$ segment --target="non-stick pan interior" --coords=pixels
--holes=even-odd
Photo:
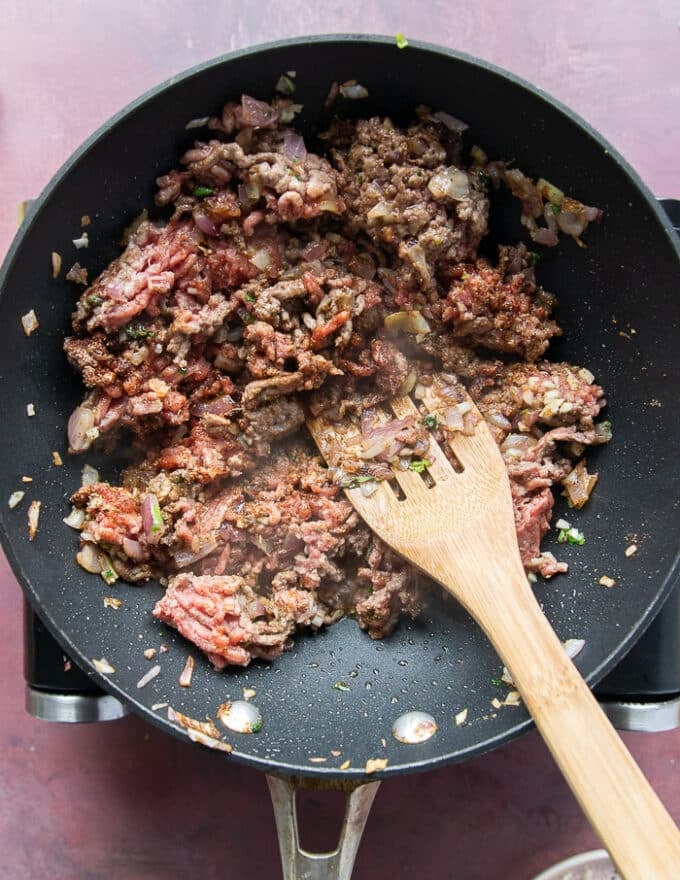
[[[560,637],[587,640],[577,664],[591,683],[603,675],[643,631],[674,582],[679,520],[674,478],[678,431],[678,250],[670,228],[636,177],[602,139],[545,96],[487,65],[446,51],[415,45],[400,51],[391,40],[332,37],[284,43],[215,60],[156,89],[103,127],[64,167],[45,191],[15,242],[3,270],[0,312],[5,339],[0,353],[5,429],[0,433],[1,497],[23,488],[27,495],[17,509],[2,508],[4,545],[18,577],[36,608],[72,657],[90,671],[93,659],[106,658],[116,670],[100,681],[154,723],[183,737],[185,733],[167,720],[165,704],[199,719],[214,713],[218,705],[252,687],[265,721],[259,734],[232,736],[235,758],[279,771],[323,775],[349,762],[348,776],[361,777],[367,758],[388,758],[385,774],[461,759],[493,747],[529,725],[523,707],[493,707],[507,692],[495,682],[503,667],[479,630],[460,608],[434,591],[431,604],[419,620],[402,624],[390,639],[374,643],[349,619],[315,636],[305,636],[273,666],[257,663],[245,670],[213,671],[191,646],[150,616],[161,587],[107,586],[75,565],[77,535],[61,523],[85,460],[113,479],[125,458],[124,449],[115,461],[66,455],[65,421],[81,395],[81,385],[66,363],[61,347],[77,292],[69,283],[51,278],[50,252],[61,253],[66,268],[76,259],[95,275],[117,252],[122,229],[146,206],[153,212],[153,178],[170,169],[197,132],[185,131],[187,121],[217,112],[224,101],[246,92],[266,100],[281,72],[294,69],[307,144],[330,119],[323,102],[332,80],[357,79],[369,89],[370,98],[336,107],[341,113],[386,114],[405,123],[420,102],[451,113],[469,123],[468,146],[479,142],[490,156],[511,160],[529,175],[546,177],[571,194],[605,210],[604,223],[590,227],[583,250],[570,239],[543,253],[538,279],[559,297],[558,319],[566,331],[549,355],[589,366],[606,390],[615,439],[588,459],[601,478],[587,508],[567,515],[587,536],[583,547],[564,547],[551,538],[544,545],[570,564],[570,574],[536,584],[536,593]],[[393,720],[411,708],[431,712],[440,727],[426,744],[412,747],[395,742],[390,733]],[[521,238],[518,204],[498,195],[490,242]],[[135,685],[149,666],[142,650],[163,644],[171,650],[160,656],[161,674],[142,690]],[[26,513],[30,500],[42,500],[39,535],[29,543]],[[180,688],[176,681],[189,652],[198,659],[191,689]],[[83,213],[92,218],[87,251],[73,249]],[[18,318],[34,307],[41,327],[28,339]],[[123,599],[120,610],[103,607],[105,594]],[[612,590],[597,584],[603,574],[617,580]],[[63,467],[53,465],[53,450],[62,452]],[[640,549],[631,557],[623,553],[632,542]],[[26,404],[34,403],[37,415],[28,418]],[[465,708],[465,723],[453,720]],[[556,515],[567,510],[560,498]]]

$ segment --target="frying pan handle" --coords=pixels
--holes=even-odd
[[[350,880],[357,852],[368,815],[379,785],[378,781],[355,786],[347,795],[346,809],[338,846],[334,851],[325,853],[310,853],[300,847],[295,797],[300,784],[292,779],[266,775],[275,816],[283,870],[283,880]]]

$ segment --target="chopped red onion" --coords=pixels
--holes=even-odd
[[[141,506],[141,511],[142,521],[145,537],[150,544],[157,544],[163,534],[163,521],[158,500],[155,494],[151,493],[147,493],[142,499]]]
[[[146,556],[143,546],[137,541],[124,536],[122,543],[122,548],[125,554],[131,559],[137,562],[145,561]]]
[[[287,130],[284,135],[283,144],[283,153],[289,159],[294,162],[304,162],[307,152],[303,138],[296,132],[292,130]]]
[[[244,94],[242,97],[242,118],[245,125],[257,128],[264,127],[271,127],[278,121],[278,113],[273,107],[266,103]]]
[[[585,640],[581,639],[568,639],[563,644],[565,651],[570,659],[573,659],[581,652],[585,645]]]
[[[211,553],[217,548],[218,544],[214,538],[209,538],[198,551],[188,550],[180,550],[173,556],[178,568],[184,568],[193,564]]]
[[[192,680],[194,665],[194,658],[190,654],[187,658],[185,665],[179,677],[178,682],[181,687],[190,687]]]
[[[540,228],[532,234],[532,239],[537,243],[546,246],[552,247],[558,244],[558,237],[554,232],[546,228]]]
[[[218,235],[218,229],[215,223],[205,214],[196,210],[193,213],[193,218],[196,225],[203,233],[210,236],[214,236]]]

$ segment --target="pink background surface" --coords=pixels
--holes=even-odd
[[[680,8],[669,0],[636,4],[612,0],[599,4],[483,1],[465,5],[456,2],[382,3],[372,0],[309,4],[295,0],[267,3],[144,1],[97,2],[84,0],[57,3],[4,0],[0,34],[0,259],[15,233],[17,202],[38,193],[73,149],[102,122],[142,92],[180,70],[227,51],[266,40],[309,33],[357,31],[404,34],[470,52],[529,79],[579,112],[619,149],[657,195],[680,197]],[[167,737],[134,718],[99,726],[53,726],[33,720],[23,710],[20,591],[4,559],[0,556],[0,663],[4,678],[0,701],[0,878],[43,876],[60,880],[158,880],[200,875],[202,879],[280,876],[274,828],[264,777]],[[441,771],[397,779],[381,786],[357,861],[354,878],[405,877],[525,880],[560,858],[598,844],[537,735],[532,733],[492,754]],[[624,735],[627,744],[676,820],[680,821],[680,732]],[[331,846],[338,802],[310,794],[305,807],[310,844]]]

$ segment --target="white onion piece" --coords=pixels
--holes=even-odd
[[[258,269],[263,270],[271,266],[272,260],[269,250],[265,248],[256,251],[250,258],[250,260]]]
[[[488,421],[492,424],[504,430],[510,431],[512,428],[511,422],[504,416],[500,413],[490,413],[487,417]]]
[[[360,484],[360,491],[364,497],[369,497],[375,493],[378,489],[378,483],[374,480]]]
[[[340,95],[341,93],[345,98],[354,100],[368,97],[369,93],[365,87],[355,81],[351,80],[339,86]]]
[[[81,484],[84,487],[98,483],[100,479],[99,472],[93,467],[88,464],[86,464],[83,469],[82,473]]]
[[[402,311],[391,314],[385,317],[384,322],[385,329],[394,332],[400,332],[414,335],[425,334],[429,333],[431,329],[425,318],[422,315],[420,311],[413,310],[411,311]]]
[[[81,567],[90,573],[95,574],[101,573],[102,567],[99,550],[94,544],[88,542],[84,544],[76,556],[76,560]]]
[[[190,687],[192,680],[195,662],[193,656],[189,655],[187,658],[185,665],[179,677],[178,682],[181,687]]]
[[[573,659],[581,652],[585,645],[585,640],[581,639],[568,639],[563,644],[565,651],[570,659]]]
[[[147,671],[140,679],[135,686],[139,689],[143,688],[151,681],[159,675],[161,671],[161,666],[158,664],[156,664]]]
[[[87,450],[90,446],[92,441],[90,433],[95,424],[95,419],[94,412],[89,408],[82,406],[78,406],[73,412],[68,420],[67,433],[70,447],[73,452],[81,452]]]
[[[217,711],[217,715],[218,719],[224,726],[233,731],[241,733],[255,733],[259,731],[262,725],[262,716],[258,708],[252,703],[240,700],[226,702],[219,707]]]
[[[185,126],[185,130],[189,130],[206,126],[208,122],[210,117],[206,117],[196,118],[189,121]]]
[[[455,431],[462,431],[464,428],[463,418],[457,406],[453,407],[449,407],[442,415],[440,419],[440,425],[447,429]]]
[[[89,240],[87,232],[83,232],[79,238],[72,240],[74,246],[78,249],[87,248],[89,245]]]
[[[432,176],[428,184],[428,189],[434,198],[438,200],[450,199],[454,201],[461,201],[469,196],[469,182],[467,174],[454,166],[450,166]]]
[[[558,244],[558,238],[556,234],[549,229],[545,228],[540,228],[530,236],[537,243],[546,246],[554,246]]]
[[[142,546],[138,541],[125,537],[124,536],[122,543],[123,552],[131,559],[137,562],[144,561],[146,555]]]
[[[63,522],[70,527],[79,531],[82,527],[85,519],[85,511],[80,508],[73,507],[70,513],[67,517],[63,518]]]
[[[31,309],[30,311],[21,317],[21,321],[24,332],[26,336],[30,336],[39,326],[38,320],[34,309]]]

